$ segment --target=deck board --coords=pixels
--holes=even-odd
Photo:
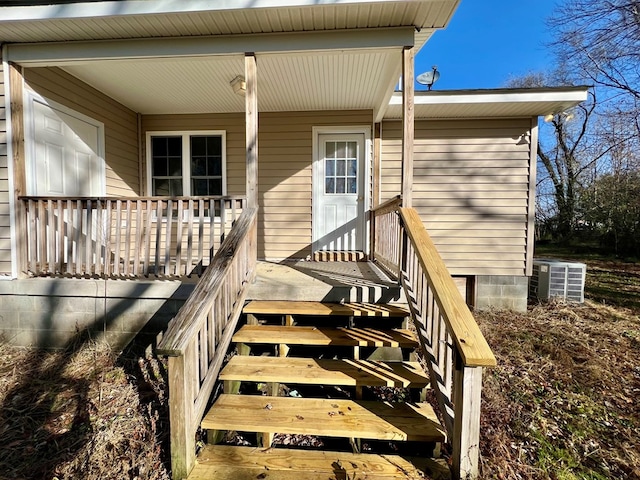
[[[315,384],[345,386],[381,386],[415,388],[422,388],[428,385],[429,381],[419,364],[415,362],[384,362],[357,360],[311,359],[303,358],[239,356],[235,355],[220,374],[220,380],[235,381],[273,382],[296,384]]]
[[[210,480],[214,478],[222,480],[253,480],[257,479],[288,480],[343,480],[347,478],[356,478],[360,480],[389,479],[421,479],[428,475],[437,478],[448,478],[448,470],[446,466],[429,459],[407,459],[397,455],[356,454],[344,452],[303,450],[209,445],[199,455],[197,465],[189,476],[189,480]]]
[[[411,404],[407,403],[385,403],[373,401],[357,401],[338,399],[323,399],[236,395],[222,394],[206,415],[202,423],[202,428],[216,430],[231,430],[251,432],[283,433],[337,437],[403,441],[440,442],[444,440],[444,433],[431,406],[426,403]]]
[[[403,307],[385,304],[359,303],[331,303],[307,301],[273,301],[255,300],[250,302],[244,307],[243,312],[249,314],[279,314],[324,316],[333,315],[364,317],[406,317],[410,313]]]
[[[233,337],[233,341],[237,343],[282,344],[294,345],[341,346],[382,347],[391,347],[414,348],[418,346],[414,332],[405,329],[383,330],[378,330],[370,328],[336,328],[338,329],[294,326],[254,325],[244,325]]]

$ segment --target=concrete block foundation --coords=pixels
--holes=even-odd
[[[523,312],[527,310],[528,285],[528,277],[524,276],[476,276],[476,295],[475,308],[481,310],[493,308],[498,309],[505,309]]]
[[[153,344],[158,333],[164,331],[169,321],[173,318],[195,286],[197,279],[173,280],[139,280],[48,278],[30,278],[0,282],[0,337],[14,345],[42,348],[63,348],[74,342],[90,338],[107,340],[115,350],[121,350],[137,335],[141,333]]]

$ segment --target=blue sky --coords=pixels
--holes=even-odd
[[[552,62],[552,57],[545,45],[551,38],[545,22],[553,11],[555,0],[462,0],[447,29],[436,32],[416,57],[416,75],[431,69],[431,65],[437,65],[441,76],[433,88],[439,90],[478,88],[502,88],[510,77],[523,75],[531,71],[546,71]],[[423,89],[427,88],[417,84],[416,88]]]

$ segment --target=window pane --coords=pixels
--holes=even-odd
[[[182,161],[181,157],[172,157],[168,159],[169,165],[169,176],[182,176]]]
[[[171,196],[182,196],[183,194],[183,187],[182,180],[181,178],[179,179],[171,179],[170,182],[171,192]]]
[[[357,157],[357,142],[347,142],[347,157],[352,159]]]
[[[222,136],[210,136],[206,138],[207,150],[207,155],[212,156],[210,155],[218,156],[222,156]]]
[[[325,193],[330,194],[336,193],[335,192],[335,183],[334,178],[326,178],[325,185]]]
[[[160,156],[165,156],[168,154],[167,149],[167,137],[152,137],[151,141],[152,155],[153,157]]]
[[[351,177],[353,177],[357,176],[357,161],[355,160],[349,160],[348,163],[348,168],[347,175]]]
[[[211,195],[222,195],[222,180],[220,179],[210,179],[209,182],[209,189],[208,194]]]
[[[182,139],[181,135],[176,137],[167,137],[167,154],[171,156],[182,156]]]
[[[346,142],[336,142],[336,150],[337,148],[336,154],[336,158],[345,158],[346,154]]]
[[[345,179],[343,178],[337,178],[336,181],[336,193],[341,194],[345,193]]]
[[[353,194],[357,193],[357,182],[355,178],[348,178],[348,182],[347,187],[348,185],[347,192],[348,193]]]
[[[205,179],[193,179],[192,182],[192,195],[197,196],[206,196],[209,194],[207,180]]]
[[[205,156],[207,153],[207,143],[206,141],[207,137],[197,136],[191,136],[191,156]]]
[[[152,158],[152,176],[167,176],[168,174],[167,162],[166,158]]]
[[[213,176],[222,176],[222,162],[221,157],[209,157],[207,164],[207,171],[208,175]]]
[[[345,176],[346,174],[345,160],[336,160],[337,167],[336,171],[336,175],[339,176]]]
[[[152,194],[155,196],[166,196],[170,195],[170,188],[168,179],[153,179],[153,190]]]
[[[326,160],[325,161],[325,175],[328,176],[335,176],[335,161],[332,159],[328,159]]]
[[[191,168],[191,176],[206,176],[207,172],[207,161],[206,157],[192,157]]]
[[[325,145],[325,156],[328,158],[335,158],[336,144],[335,142],[326,142]]]

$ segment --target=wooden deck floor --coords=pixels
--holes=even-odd
[[[398,284],[387,276],[372,262],[326,262],[304,261],[288,261],[280,263],[258,262],[256,282],[249,289],[248,300],[272,300],[334,302],[405,303],[404,297]]]

